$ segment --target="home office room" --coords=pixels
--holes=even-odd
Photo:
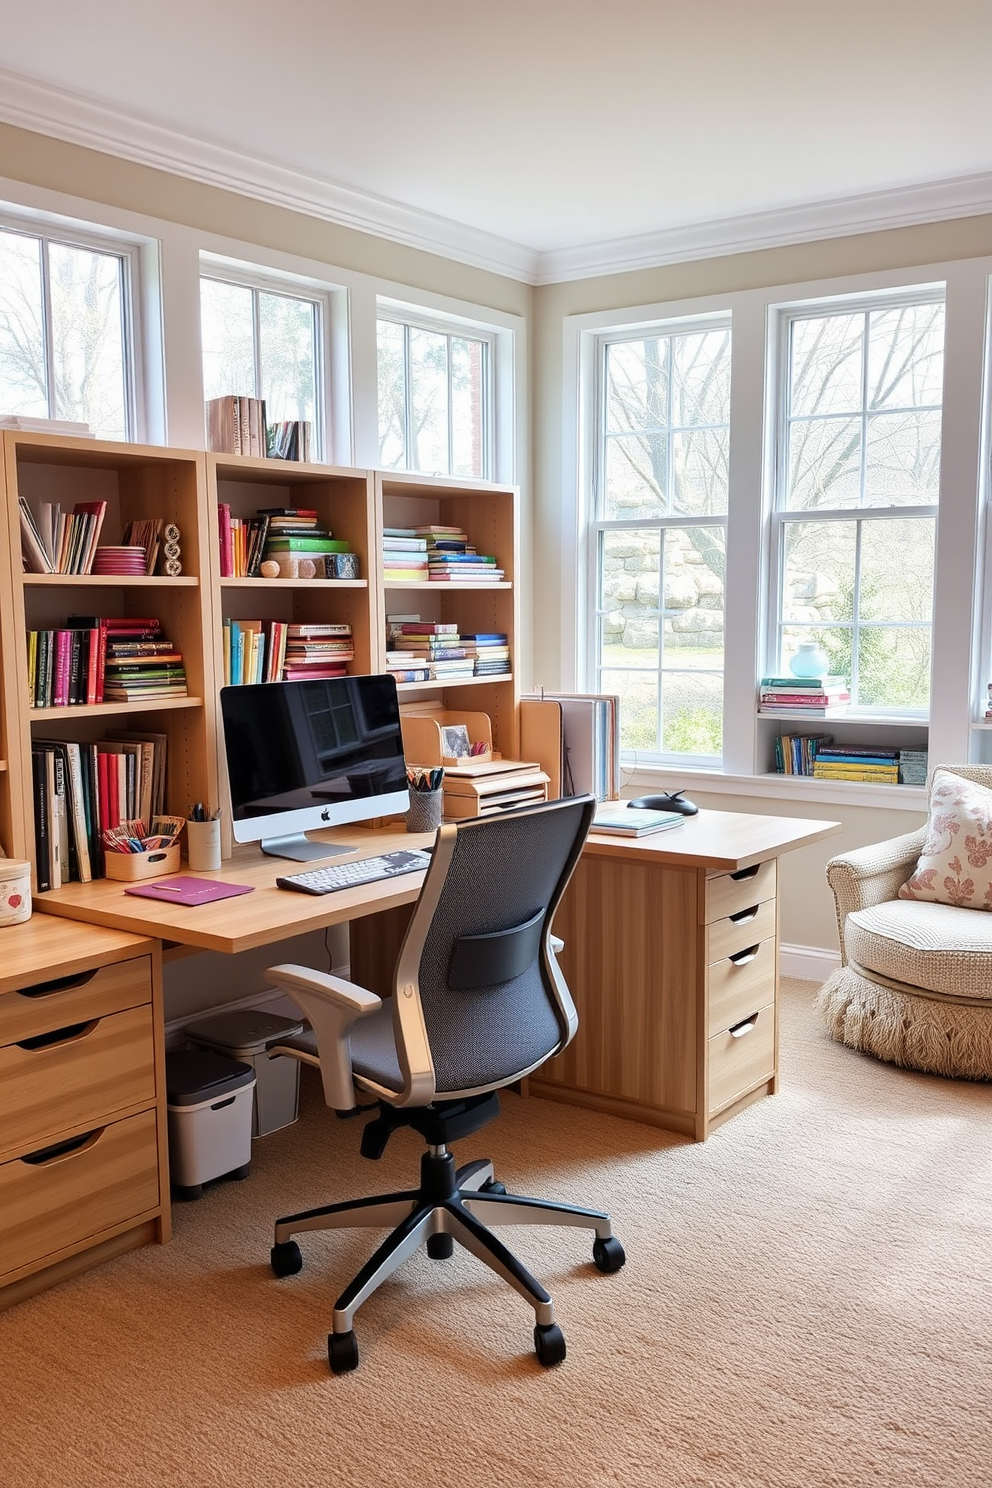
[[[984,69],[991,23],[983,5],[629,5],[347,10],[289,6],[281,67],[268,11],[174,6],[170,23],[101,1],[84,14],[58,1],[6,18],[0,89],[0,883],[0,1485],[21,1488],[276,1484],[618,1483],[679,1488],[822,1488],[840,1482],[987,1488],[992,1144],[992,646],[988,504],[992,181]]]

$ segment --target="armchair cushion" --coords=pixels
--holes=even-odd
[[[912,876],[897,890],[901,899],[924,901],[969,909],[992,910],[992,789],[946,770],[936,769],[931,783],[927,832],[918,862]],[[992,927],[988,928],[989,938],[992,945]]]
[[[845,922],[845,948],[848,959],[867,972],[941,996],[992,1003],[992,917],[945,904],[908,902],[895,900],[851,913]]]

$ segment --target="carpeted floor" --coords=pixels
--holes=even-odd
[[[552,1291],[569,1352],[560,1369],[542,1371],[531,1350],[532,1313],[518,1296],[463,1252],[445,1265],[418,1255],[357,1314],[362,1363],[354,1375],[330,1376],[325,1343],[334,1295],[367,1255],[374,1232],[303,1238],[304,1271],[278,1282],[267,1267],[273,1217],[337,1197],[406,1185],[417,1172],[418,1138],[401,1132],[377,1166],[358,1157],[359,1123],[335,1121],[308,1079],[302,1122],[255,1144],[250,1181],[213,1187],[198,1203],[176,1206],[174,1243],[137,1252],[0,1315],[0,1486],[10,1488],[430,1488],[586,1488],[834,1488],[992,1485],[992,1088],[902,1072],[831,1043],[810,1016],[814,985],[784,984],[780,1094],[751,1108],[700,1146],[637,1124],[507,1095],[501,1120],[459,1148],[459,1158],[488,1153],[511,1189],[606,1206],[628,1251],[628,1266],[614,1277],[595,1272],[584,1232],[515,1229],[504,1234]]]

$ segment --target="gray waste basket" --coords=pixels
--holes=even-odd
[[[224,1176],[247,1178],[251,1159],[251,1111],[255,1076],[252,1066],[207,1049],[169,1051],[165,1059],[169,1142],[170,1178],[178,1196],[191,1199],[199,1198],[203,1184]]]
[[[210,1016],[188,1025],[184,1031],[188,1043],[195,1047],[213,1050],[251,1065],[256,1077],[252,1121],[252,1137],[261,1137],[294,1122],[298,1116],[299,1084],[299,1062],[283,1055],[270,1059],[265,1051],[280,1040],[301,1032],[305,1022],[253,1009],[242,1009]]]

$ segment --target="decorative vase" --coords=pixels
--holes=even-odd
[[[789,668],[792,674],[799,678],[818,678],[825,675],[829,664],[827,655],[816,642],[806,642],[799,645],[797,651],[790,659]]]

